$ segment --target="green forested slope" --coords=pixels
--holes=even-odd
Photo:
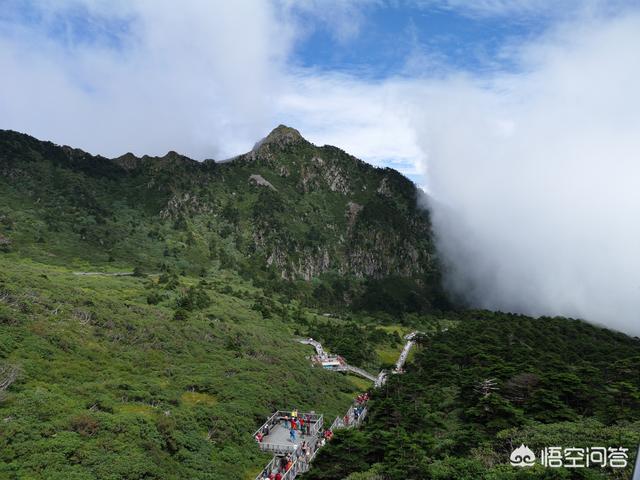
[[[389,314],[359,313],[368,308],[367,295],[385,292],[395,301],[417,313],[429,309],[438,291],[428,215],[416,207],[416,188],[396,172],[371,167],[333,147],[316,148],[292,130],[281,126],[250,153],[225,163],[196,162],[173,152],[159,158],[125,155],[113,161],[9,131],[0,131],[0,386],[0,478],[251,478],[268,459],[253,446],[251,432],[272,409],[295,407],[323,412],[330,418],[344,410],[363,382],[311,368],[307,358],[311,350],[293,341],[295,335],[323,329],[361,333],[371,353],[352,360],[375,370],[382,364],[374,349],[399,349],[398,338],[374,327],[379,323],[395,321]],[[353,354],[352,344],[325,339],[338,353]],[[136,272],[135,276],[81,275],[77,272]],[[322,315],[327,309],[335,314],[330,318]]]
[[[545,447],[627,447],[632,460],[640,438],[640,340],[574,320],[559,318],[532,319],[528,317],[487,312],[467,312],[457,317],[457,326],[424,339],[421,349],[407,373],[392,378],[385,388],[375,395],[369,419],[362,431],[341,432],[329,448],[322,452],[307,478],[328,480],[353,475],[350,479],[470,479],[558,478],[629,478],[631,467],[626,470],[604,469],[517,469],[508,465],[511,450],[523,443],[538,452]],[[483,389],[483,381],[493,379],[494,387]]]

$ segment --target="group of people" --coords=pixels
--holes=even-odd
[[[294,476],[301,471],[306,471],[311,458],[316,450],[332,439],[334,431],[327,429],[314,433],[314,437],[308,442],[305,438],[300,446],[295,444],[299,434],[310,438],[313,424],[317,419],[311,414],[300,415],[295,407],[290,413],[276,418],[267,424],[255,435],[255,439],[260,443],[269,435],[272,428],[279,424],[289,431],[289,441],[294,444],[292,452],[280,457],[275,461],[269,464],[260,477],[264,480],[283,480],[292,469]],[[369,392],[357,396],[352,407],[343,420],[345,427],[360,418],[365,411],[365,406],[369,399]]]
[[[365,404],[369,400],[370,396],[369,392],[365,392],[365,393],[360,394],[356,397],[355,402],[356,404],[361,405]]]
[[[309,444],[304,440],[298,449],[297,447],[293,452],[279,458],[278,461],[271,464],[262,472],[262,479],[267,480],[282,480],[289,471],[294,467],[296,472],[300,472],[300,468],[304,463],[305,467],[310,461],[313,453],[317,447]]]
[[[277,419],[273,422],[266,424],[255,436],[256,441],[260,443],[270,434],[270,430],[279,422],[288,430],[290,435],[289,439],[293,444],[297,440],[298,431],[302,435],[310,436],[313,422],[315,421],[310,414],[300,415],[297,409],[292,409],[290,416],[286,415]]]
[[[364,415],[365,411],[366,403],[369,399],[369,393],[363,393],[356,398],[353,405],[347,412],[342,419],[342,424],[344,427],[348,427],[352,425],[357,425],[360,417]]]
[[[311,435],[312,418],[310,414],[305,414],[304,417],[300,416],[297,410],[295,408],[291,413],[290,417],[286,415],[281,419],[285,428],[289,430],[290,435],[289,440],[293,443],[295,443],[297,436],[297,432],[300,431],[300,434],[308,436]]]

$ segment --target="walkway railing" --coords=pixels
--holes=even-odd
[[[330,428],[331,432],[342,428],[350,428],[359,427],[362,423],[368,411],[366,407],[362,405],[362,409],[356,417],[356,410],[357,406],[352,405],[347,412],[344,417],[336,417]],[[344,421],[345,417],[347,418],[347,422]]]
[[[324,419],[322,414],[310,413],[299,413],[297,418],[309,419],[311,424],[310,435],[311,439],[307,442],[312,451],[309,457],[301,456],[301,445],[292,443],[282,444],[266,441],[258,442],[261,450],[273,452],[274,456],[255,480],[263,480],[265,473],[269,474],[277,469],[281,468],[280,463],[285,455],[291,455],[292,463],[289,469],[282,476],[282,480],[294,480],[296,476],[309,470],[310,466],[322,444],[319,441],[319,433],[322,428]],[[344,416],[336,418],[328,429],[332,431],[343,428],[356,428],[360,426],[366,417],[368,410],[364,404],[352,404]],[[374,382],[374,387],[378,388],[385,384],[390,372],[382,369],[376,377],[360,368],[347,365],[333,369],[339,371],[347,370],[369,379]],[[404,365],[411,349],[415,343],[415,338],[419,332],[413,332],[405,336],[406,343],[391,373],[402,373]],[[291,410],[278,410],[254,433],[254,437],[269,431],[285,418],[291,419]],[[321,344],[311,338],[298,340],[302,343],[311,345],[315,348],[319,357],[326,357],[326,353]]]
[[[395,368],[395,372],[397,373],[401,371],[407,359],[411,349],[415,343],[414,337],[415,338],[418,332],[413,332],[404,337],[407,341],[396,363]]]
[[[278,410],[266,420],[264,424],[254,432],[253,436],[256,437],[259,433],[263,433],[267,430],[271,430],[271,428],[286,418],[290,420],[291,418],[291,411],[287,410]],[[316,435],[323,425],[323,420],[324,418],[322,414],[318,414],[314,412],[310,412],[308,413],[298,413],[298,418],[309,419],[311,424],[310,435]]]
[[[366,378],[374,382],[377,380],[377,377],[362,369],[351,365],[347,365],[346,368],[347,370],[357,374]]]
[[[300,450],[296,451],[292,455],[293,462],[290,468],[286,472],[282,473],[282,480],[293,480],[298,475],[307,472],[310,468],[310,464],[314,459],[320,447],[316,442],[309,445],[312,449],[312,452],[308,459],[304,456]],[[256,478],[256,480],[263,480],[265,472],[269,475],[271,472],[280,471],[280,462],[284,456],[275,455]]]
[[[303,339],[299,340],[300,343],[314,346],[315,350],[316,348],[317,355],[321,357],[325,357],[326,355],[325,351],[320,343],[311,338],[306,338],[308,339]]]
[[[388,376],[388,372],[385,370],[383,370],[379,372],[379,373],[374,384],[375,388],[379,388],[385,384]]]

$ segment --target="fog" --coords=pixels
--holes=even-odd
[[[448,269],[446,279],[449,290],[474,306],[539,315],[562,315],[582,318],[633,334],[640,334],[640,135],[640,54],[640,16],[627,14],[624,18],[563,26],[537,43],[523,46],[516,54],[521,73],[494,75],[478,83],[462,76],[424,86],[418,94],[420,109],[412,116],[425,157],[427,189],[436,202],[431,205],[439,249]]]

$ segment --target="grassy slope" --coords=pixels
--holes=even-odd
[[[213,272],[205,278],[179,278],[180,285],[165,291],[166,297],[159,305],[147,305],[147,297],[157,280],[132,277],[78,277],[65,268],[50,266],[6,254],[0,257],[1,324],[0,363],[18,366],[22,373],[0,406],[0,478],[245,478],[265,463],[266,458],[258,454],[249,432],[274,408],[292,406],[324,412],[330,419],[344,409],[357,389],[346,377],[311,368],[305,357],[310,351],[292,341],[292,325],[279,314],[267,319],[251,308],[261,292],[229,273]],[[187,320],[174,320],[173,302],[187,286],[204,280],[211,305],[189,313]]]

